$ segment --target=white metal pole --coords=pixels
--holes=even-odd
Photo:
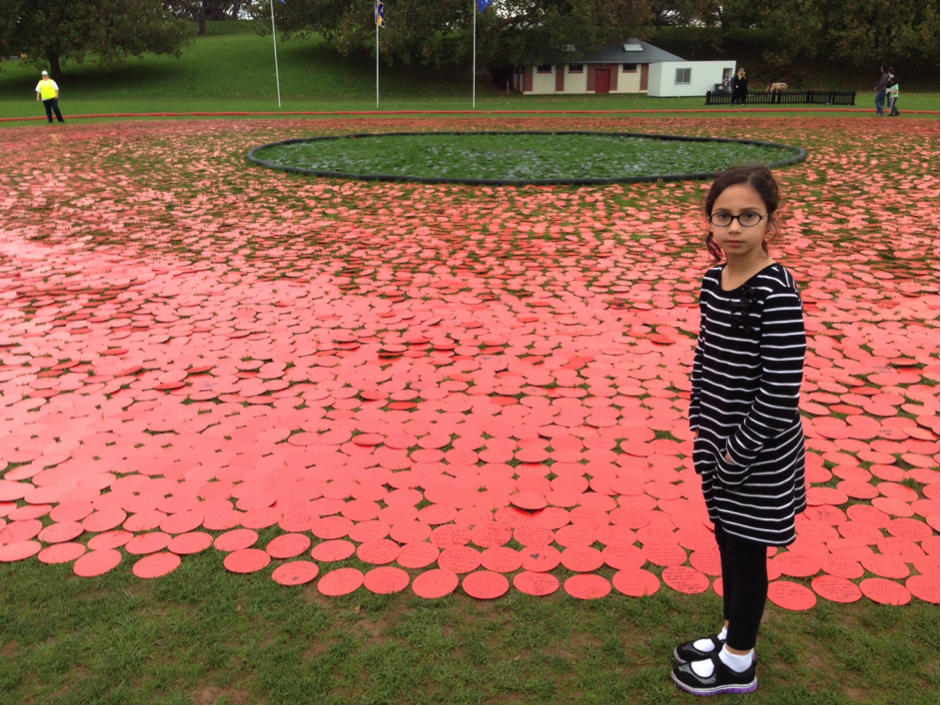
[[[279,110],[281,107],[281,100],[278,61],[276,38],[275,21],[273,9],[273,0],[269,0],[271,15],[272,28],[273,38],[274,56],[276,76],[276,82]]]
[[[472,61],[473,65],[472,72],[472,108],[476,110],[476,21],[477,13],[476,0],[472,0],[473,28],[473,38]]]
[[[379,110],[379,0],[376,0],[376,110]]]

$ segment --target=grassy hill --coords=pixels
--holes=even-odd
[[[94,63],[64,65],[63,99],[114,102],[207,102],[227,101],[250,103],[260,102],[269,108],[277,104],[272,38],[256,35],[250,22],[208,22],[209,34],[197,37],[181,59],[153,56],[128,60],[126,64],[108,73]],[[375,101],[375,65],[369,57],[342,57],[319,38],[279,42],[278,51],[282,100],[289,103],[316,101],[338,102]],[[459,96],[460,86],[451,78],[421,67],[396,67],[392,70],[384,65],[380,67],[383,92],[400,100],[446,99]],[[15,101],[30,98],[39,71],[16,62],[4,62],[0,74],[0,101]]]
[[[209,34],[197,38],[180,59],[152,56],[131,60],[110,72],[95,63],[64,64],[61,85],[61,104],[66,115],[129,112],[261,111],[278,110],[271,37],[257,36],[250,22],[209,22]],[[282,102],[284,111],[375,110],[375,66],[373,58],[365,55],[342,57],[319,38],[295,39],[278,45]],[[381,109],[394,110],[465,110],[471,108],[471,71],[455,69],[437,70],[428,67],[398,65],[391,67],[381,64]],[[703,98],[667,99],[648,98],[644,95],[534,96],[508,95],[492,84],[478,85],[478,110],[572,109],[702,109]],[[0,117],[26,117],[42,114],[33,97],[39,71],[21,61],[0,62]],[[708,42],[695,42],[675,30],[660,30],[651,41],[690,59],[710,58]],[[908,91],[906,108],[938,110],[938,93],[916,98]],[[745,44],[751,49],[733,57],[751,62],[762,43],[754,36]],[[757,81],[760,71],[756,61],[751,69]]]

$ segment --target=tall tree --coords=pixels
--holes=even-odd
[[[491,8],[477,16],[478,59],[482,62],[518,63],[525,58],[536,59],[551,56],[583,57],[604,44],[620,42],[631,36],[645,36],[652,16],[649,0],[496,0]],[[473,0],[397,0],[386,4],[386,25],[381,34],[381,52],[386,62],[419,63],[437,65],[465,62],[469,58]],[[274,3],[279,34],[287,40],[294,35],[320,34],[344,54],[373,51],[375,40],[373,13],[375,0],[290,0],[286,3]],[[262,34],[271,30],[265,21],[270,11],[268,0],[255,0],[251,8]]]
[[[776,4],[777,0],[649,0],[656,26],[674,26],[719,27],[724,34],[736,29],[750,29],[759,27],[763,17],[768,8]]]
[[[247,3],[242,0],[163,0],[164,7],[175,17],[191,19],[196,22],[198,35],[207,35],[207,20],[220,21],[230,18],[238,21],[243,8]]]
[[[193,29],[191,23],[171,17],[160,0],[16,0],[4,0],[7,22],[0,25],[0,31],[6,32],[0,38],[11,51],[28,54],[28,60],[38,67],[47,67],[52,77],[57,79],[62,77],[61,63],[66,60],[81,63],[91,55],[105,67],[114,66],[130,56],[140,57],[145,53],[167,54],[179,57],[182,49],[192,39]]]
[[[780,32],[781,40],[777,50],[766,52],[766,59],[777,65],[787,65],[797,56],[845,62],[852,65],[860,66],[871,63],[906,61],[923,66],[939,66],[939,13],[937,0],[843,0],[838,3],[827,0],[780,0],[766,11],[762,19],[764,27],[773,27]]]
[[[668,0],[651,0],[650,4],[651,20],[654,27],[670,27],[685,24],[685,19],[682,15],[681,11],[678,7],[679,3]]]
[[[649,32],[652,15],[650,0],[505,0],[505,17],[496,23],[498,29],[502,31],[504,44],[509,44],[509,63],[520,63],[524,58],[569,59],[587,58],[603,45],[620,43],[631,37],[645,38]]]

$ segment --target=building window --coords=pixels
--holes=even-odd
[[[584,69],[582,64],[569,64],[569,73],[583,73]]]
[[[637,72],[638,65],[635,63],[623,63],[622,68],[623,72],[628,73],[633,73]]]
[[[537,67],[537,73],[541,73],[543,74],[548,73],[552,73],[553,68],[552,65],[543,64]]]
[[[690,84],[691,78],[691,68],[677,68],[675,74],[675,84]]]

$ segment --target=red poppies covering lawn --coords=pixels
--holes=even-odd
[[[718,558],[693,468],[687,418],[690,364],[698,328],[697,285],[709,261],[703,247],[702,182],[581,187],[480,187],[327,181],[289,176],[248,165],[244,154],[256,144],[312,134],[376,130],[589,129],[755,138],[807,147],[810,159],[778,173],[785,193],[784,226],[772,253],[796,274],[803,288],[809,340],[804,396],[810,509],[799,518],[797,543],[771,558],[773,603],[804,610],[817,601],[939,602],[939,353],[937,125],[929,121],[898,124],[856,119],[714,118],[441,118],[174,122],[9,129],[0,132],[4,162],[0,200],[0,561],[72,562],[80,577],[126,568],[144,580],[170,573],[195,552],[222,551],[230,572],[268,571],[282,585],[317,581],[322,594],[412,591],[429,599],[460,589],[481,599],[517,590],[541,596],[562,589],[579,598],[650,594],[662,588],[691,593],[722,589]]]

